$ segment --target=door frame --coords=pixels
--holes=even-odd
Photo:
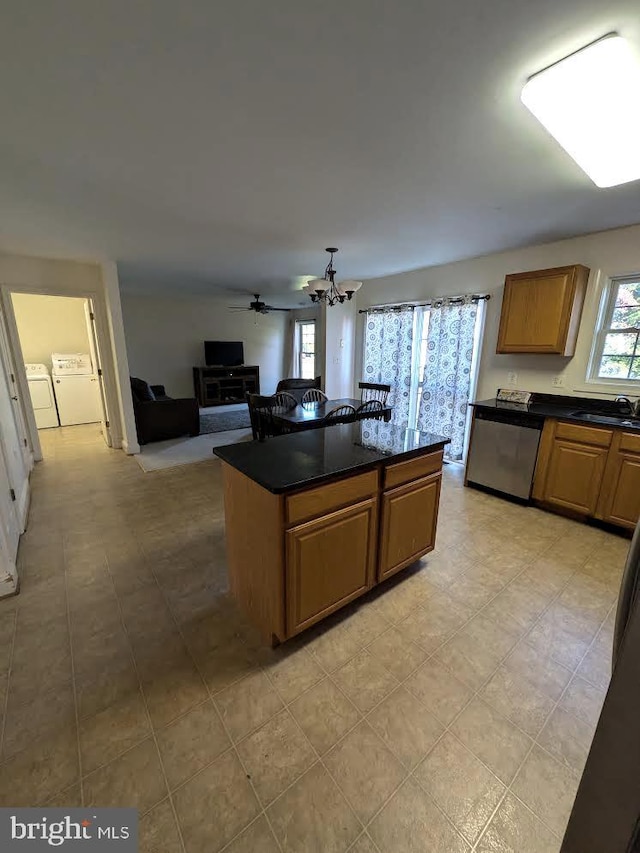
[[[16,403],[13,407],[14,415],[18,432],[24,440],[21,450],[25,468],[28,473],[33,469],[34,459],[32,449],[28,445],[30,433],[30,426],[26,407],[22,405],[21,398],[22,393],[19,378],[19,371],[16,366],[16,362],[11,347],[7,319],[0,305],[0,357],[8,382],[10,393],[15,393],[14,399]]]
[[[10,353],[15,364],[24,365],[24,359],[11,294],[15,293],[46,296],[54,296],[89,300],[92,305],[95,318],[95,334],[101,353],[111,352],[107,304],[103,294],[89,289],[70,292],[62,288],[47,286],[8,284],[0,284],[0,304],[5,317]],[[28,438],[35,461],[41,461],[43,456],[28,387],[28,382],[25,370],[16,370],[16,376],[22,408],[28,430]],[[114,365],[112,359],[106,358],[102,366],[107,412],[120,412]],[[118,418],[114,418],[109,421],[107,444],[112,447],[122,447],[121,425]]]

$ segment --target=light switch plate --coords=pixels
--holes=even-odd
[[[557,375],[553,377],[552,382],[552,386],[555,387],[564,387],[565,385],[565,379],[564,375]]]
[[[518,378],[518,373],[514,371],[509,371],[507,375],[507,380],[508,384],[514,386],[517,384]]]

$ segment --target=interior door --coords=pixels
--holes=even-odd
[[[25,529],[29,503],[29,486],[28,471],[23,455],[23,444],[16,423],[12,387],[4,360],[0,357],[0,452],[3,458],[4,476],[0,484],[2,495],[0,501],[3,505],[9,540],[10,551],[16,550],[20,533]],[[8,499],[9,505],[4,504]]]
[[[31,470],[33,463],[33,455],[28,439],[28,428],[26,422],[17,375],[16,363],[9,345],[9,338],[4,315],[0,309],[0,358],[5,367],[9,386],[13,415],[20,442],[20,447],[26,472]]]
[[[15,593],[17,585],[17,578],[16,561],[20,535],[20,527],[15,509],[15,505],[8,487],[9,479],[3,450],[0,442],[0,580],[0,598]]]
[[[95,372],[98,378],[98,387],[101,431],[106,444],[111,447],[112,443],[109,418],[100,351],[95,325],[95,313],[92,300],[86,299],[84,305],[90,349],[90,353]]]

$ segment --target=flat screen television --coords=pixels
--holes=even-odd
[[[238,366],[244,363],[243,341],[205,341],[204,345],[205,349],[205,362],[206,366]]]

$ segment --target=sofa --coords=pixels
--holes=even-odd
[[[319,376],[314,379],[286,378],[279,381],[276,389],[276,393],[284,391],[290,394],[300,403],[305,392],[310,389],[321,389],[321,377]]]
[[[163,385],[150,385],[143,380],[131,376],[131,388],[138,441],[140,445],[175,438],[186,435],[196,436],[200,433],[199,407],[196,398],[187,398],[175,399],[167,396]]]

